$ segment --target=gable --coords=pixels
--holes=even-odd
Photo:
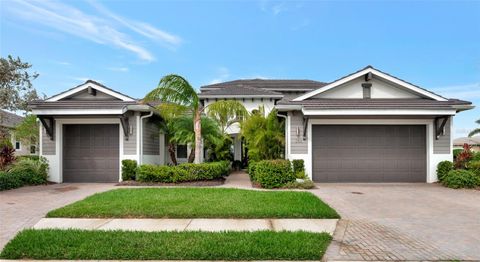
[[[94,100],[101,101],[121,101],[121,99],[92,88],[90,93],[88,89],[85,89],[66,97],[59,100],[57,101],[96,101]]]
[[[367,82],[373,85],[370,88],[371,92],[370,99],[407,99],[424,98],[424,97],[400,86],[386,82],[377,77],[373,77],[373,79]],[[318,94],[312,97],[313,98],[343,99],[363,99],[363,89],[362,85],[366,81],[361,77],[360,77],[349,82],[343,84],[324,92]]]
[[[103,85],[92,80],[87,80],[85,83],[61,93],[53,96],[45,100],[48,102],[71,100],[108,101],[116,100],[121,101],[126,101],[130,102],[136,100],[121,93],[111,89]]]

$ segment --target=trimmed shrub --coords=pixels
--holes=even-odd
[[[13,165],[8,171],[9,174],[12,174],[21,180],[23,185],[35,185],[44,184],[47,182],[48,170],[49,167],[46,159],[42,157],[38,160],[34,160],[27,158],[21,159],[15,163]]]
[[[296,173],[295,172],[295,177],[298,179],[307,179],[307,177],[305,172],[304,170]]]
[[[209,180],[216,179],[228,174],[230,170],[230,165],[228,161],[222,161],[220,162],[214,162],[197,164],[187,163],[176,166],[143,165],[139,166],[137,170],[137,181],[144,182],[151,182],[174,183],[194,181]]]
[[[454,166],[453,162],[449,161],[441,161],[437,166],[437,176],[439,181],[442,181],[445,176],[452,170],[453,170]]]
[[[9,173],[2,171],[0,171],[0,191],[17,188],[23,186],[23,182],[22,181],[17,175],[13,173]]]
[[[285,186],[288,182],[292,182],[296,179],[292,169],[290,161],[281,159],[277,160],[267,160],[261,161],[256,164],[254,173],[255,181],[259,183],[262,187],[267,188],[279,188]]]
[[[248,166],[248,171],[247,171],[251,181],[254,182],[256,182],[255,175],[256,164],[259,163],[254,161],[249,161]]]
[[[137,161],[128,159],[124,159],[126,160],[122,160],[122,179],[123,181],[134,180],[136,179],[137,167]]]
[[[451,170],[443,179],[442,184],[447,187],[456,189],[459,188],[473,188],[477,186],[480,186],[480,176],[475,174],[471,171],[467,170]]]
[[[302,159],[294,159],[296,160],[292,160],[293,170],[294,173],[296,174],[300,172],[304,172],[305,170],[304,164],[304,160]]]

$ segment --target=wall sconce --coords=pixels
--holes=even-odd
[[[131,124],[129,127],[129,135],[133,135],[133,127]]]
[[[297,137],[300,136],[300,127],[297,126],[296,131],[296,135]]]

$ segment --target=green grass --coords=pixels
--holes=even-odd
[[[145,232],[103,231],[61,230],[37,230],[29,229],[21,232],[12,240],[8,243],[0,255],[4,259],[39,259],[96,260],[100,259],[111,260],[209,260],[320,260],[332,238],[327,233],[285,232],[260,231],[252,232],[223,232],[219,233],[205,232]]]
[[[142,188],[140,189],[117,189],[93,195],[83,200],[49,212],[46,217],[95,218],[339,218],[338,213],[310,192],[268,191],[210,188]]]

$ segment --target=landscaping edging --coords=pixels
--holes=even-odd
[[[200,231],[211,232],[234,231],[262,231],[266,230],[273,231],[303,231],[317,233],[324,232],[333,235],[338,221],[338,219],[205,219],[201,218],[191,219],[100,219],[96,218],[92,219],[88,218],[43,218],[32,228],[37,229],[71,229],[94,230],[107,230],[144,231],[150,232],[169,231]]]

